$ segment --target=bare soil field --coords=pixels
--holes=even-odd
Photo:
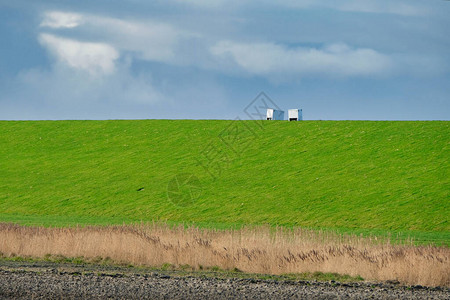
[[[450,289],[443,287],[403,286],[395,283],[359,282],[350,283],[282,280],[267,280],[248,278],[220,278],[212,273],[206,275],[200,272],[187,274],[179,271],[147,271],[142,269],[113,266],[62,264],[46,262],[26,262],[0,261],[0,299],[157,299],[318,299],[424,299],[450,299]]]

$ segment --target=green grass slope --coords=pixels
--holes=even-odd
[[[229,226],[245,224],[265,224],[363,231],[403,231],[432,234],[449,241],[449,165],[450,149],[449,121],[420,122],[388,121],[311,121],[295,122],[263,121],[167,120],[131,120],[127,121],[0,121],[0,221],[64,225],[72,223],[117,223],[138,221],[165,220],[171,222],[191,222],[213,226]],[[199,179],[202,189],[201,196],[193,202],[177,206],[168,200],[167,188],[170,180],[179,173],[193,174]]]

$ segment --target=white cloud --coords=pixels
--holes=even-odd
[[[423,5],[411,4],[411,0],[407,1],[377,0],[342,0],[338,1],[332,0],[323,0],[319,1],[315,0],[281,0],[277,1],[267,0],[210,0],[171,0],[184,5],[189,5],[206,8],[207,9],[222,9],[232,7],[239,7],[250,6],[254,4],[259,6],[264,5],[271,6],[286,7],[298,9],[319,8],[324,8],[342,11],[368,13],[374,13],[393,14],[409,16],[429,14],[429,9]]]
[[[18,86],[27,88],[16,88],[12,89],[16,94],[15,98],[22,99],[30,98],[43,104],[62,108],[70,115],[71,113],[75,114],[83,115],[83,110],[87,111],[97,109],[97,113],[102,110],[108,110],[110,105],[122,106],[124,109],[128,106],[145,105],[153,105],[157,103],[166,101],[166,97],[162,94],[156,86],[154,80],[149,72],[142,72],[138,74],[132,74],[126,64],[122,63],[118,63],[116,67],[118,71],[108,76],[86,76],[86,74],[64,64],[59,64],[53,65],[49,70],[33,69],[21,72],[13,82]],[[66,106],[71,107],[74,111],[65,108]],[[79,111],[79,108],[84,108]]]
[[[44,46],[56,57],[58,61],[63,63],[75,69],[83,70],[93,75],[109,74],[114,71],[115,61],[119,56],[118,51],[110,45],[102,43],[97,43],[83,42],[71,39],[58,37],[54,35],[44,33],[39,36],[40,43]]]
[[[320,49],[301,47],[289,48],[284,46],[271,43],[262,43],[252,44],[238,43],[227,41],[221,41],[211,48],[212,54],[223,59],[232,61],[249,73],[258,75],[285,74],[314,75],[314,74],[346,76],[376,75],[386,73],[391,67],[391,62],[390,58],[371,49],[359,48],[354,49],[344,44],[334,44]]]
[[[402,15],[407,16],[411,16],[428,14],[429,12],[428,8],[412,5],[408,3],[403,3],[400,1],[388,1],[360,0],[352,0],[350,1],[344,1],[340,4],[336,4],[336,9],[343,11],[359,12],[372,13],[381,13]]]
[[[45,13],[42,21],[40,25],[41,27],[60,28],[74,28],[80,25],[83,21],[82,16],[79,14],[73,13],[69,13],[57,11],[51,11]]]
[[[1,91],[0,96],[0,119],[77,119],[146,118],[201,118],[206,116],[210,118],[222,118],[230,113],[226,104],[229,98],[226,94],[228,90],[220,85],[211,76],[194,74],[180,81],[181,75],[177,74],[173,77],[168,77],[163,80],[152,75],[150,71],[131,72],[126,62],[120,60],[116,65],[116,72],[108,76],[88,76],[64,64],[56,64],[47,69],[36,68],[20,72],[16,77],[11,77],[8,83],[0,82]]]
[[[54,11],[44,13],[44,19],[41,24],[41,27],[61,28],[71,28],[78,27],[82,25],[88,27],[88,33],[103,40],[120,51],[132,52],[136,58],[151,61],[174,62],[177,58],[174,52],[181,40],[196,36],[165,23],[146,20],[141,21],[121,19],[90,14],[82,14],[70,12]]]
[[[411,4],[412,1],[371,0],[342,0],[338,1],[330,0],[317,1],[313,0],[284,0],[276,2],[276,4],[284,6],[303,9],[310,8],[326,8],[341,11],[368,13],[393,14],[408,16],[423,15],[429,12],[428,8],[423,6],[424,5]]]
[[[167,24],[148,21],[139,22],[92,15],[86,15],[85,19],[91,30],[102,34],[108,42],[120,50],[133,52],[141,59],[152,61],[156,61],[169,62],[175,59],[174,51],[179,40],[187,34]]]
[[[228,0],[173,0],[176,2],[185,5],[192,5],[201,7],[212,8],[217,8],[223,6],[223,5],[228,3],[229,4],[232,2],[236,3],[238,1]],[[244,2],[244,0],[240,1]]]
[[[378,43],[355,42],[347,36],[336,37],[350,44],[366,45],[358,48],[351,47],[346,44],[332,44],[334,37],[319,38],[312,41],[329,45],[317,48],[309,47],[291,47],[285,43],[276,43],[271,41],[256,43],[234,42],[232,34],[229,40],[221,40],[221,34],[206,33],[197,27],[198,34],[181,27],[182,22],[177,26],[170,23],[151,20],[123,19],[91,14],[82,14],[69,12],[51,11],[45,16],[65,16],[58,19],[65,20],[75,19],[67,16],[77,16],[78,27],[73,30],[72,36],[79,36],[92,40],[99,40],[103,42],[89,43],[45,33],[40,34],[40,41],[58,60],[74,68],[87,71],[92,74],[109,74],[113,72],[115,63],[119,55],[133,59],[164,63],[179,66],[192,66],[209,71],[239,73],[243,70],[248,73],[269,77],[274,75],[281,79],[297,78],[301,76],[368,76],[391,75],[392,71],[405,73],[404,69],[419,73],[424,69],[418,66],[416,56],[398,59],[404,53],[394,53],[388,48],[389,54],[378,52],[372,48],[380,49]],[[368,0],[362,0],[372,5],[362,6],[351,0],[346,0],[339,4],[333,4],[336,9],[345,10],[389,11],[399,13],[401,7],[405,14],[418,12],[405,5],[376,4]],[[295,2],[287,0],[283,0],[281,5],[287,6],[310,7],[316,5],[312,0]],[[311,43],[311,36],[299,36],[294,39],[298,43],[303,41]],[[431,61],[425,69],[431,69],[437,65]],[[199,5],[205,5],[203,0],[192,0]],[[322,8],[332,2],[321,2]],[[241,41],[249,37],[244,35],[240,37]],[[43,24],[50,22],[45,18]],[[220,5],[220,1],[213,3]],[[72,23],[62,21],[58,23]]]

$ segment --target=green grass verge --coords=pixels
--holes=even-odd
[[[449,203],[450,177],[448,173],[450,152],[449,121],[422,122],[388,121],[338,121],[264,122],[262,127],[255,121],[134,120],[127,121],[0,121],[0,220],[18,223],[63,226],[74,224],[115,224],[157,220],[178,223],[192,223],[207,227],[227,228],[247,224],[263,224],[334,229],[342,232],[396,234],[449,243]],[[192,173],[201,181],[202,195],[190,204],[185,197],[180,207],[168,200],[167,187],[170,180],[179,173]],[[206,170],[202,165],[208,164],[208,158],[214,161]]]

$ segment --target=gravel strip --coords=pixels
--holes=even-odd
[[[394,284],[378,283],[351,283],[265,280],[255,279],[226,279],[197,276],[179,276],[169,275],[163,272],[139,273],[115,272],[92,272],[92,267],[88,268],[87,272],[80,271],[80,267],[76,271],[48,266],[36,265],[24,266],[17,263],[18,268],[12,268],[13,264],[9,263],[8,266],[0,265],[0,299],[121,299],[275,299],[339,299],[343,298],[360,299],[450,299],[450,292],[448,288],[405,287]]]

